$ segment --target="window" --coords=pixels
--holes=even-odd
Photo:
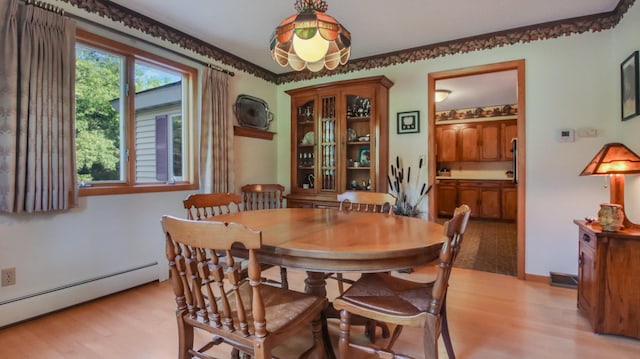
[[[82,194],[107,194],[178,190],[196,188],[197,180],[194,157],[195,100],[197,71],[189,67],[101,37],[78,30],[76,50],[76,157],[78,176]]]

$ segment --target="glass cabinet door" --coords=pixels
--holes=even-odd
[[[335,192],[337,188],[337,182],[338,174],[336,170],[336,157],[338,154],[337,140],[338,142],[336,119],[336,96],[323,96],[321,99],[320,134],[320,162],[320,170],[319,175],[322,179],[318,184],[323,192]]]
[[[347,94],[344,100],[346,108],[344,112],[347,120],[343,122],[346,124],[346,158],[343,162],[346,168],[345,189],[350,190],[370,190],[375,187],[375,183],[371,184],[375,177],[371,172],[373,162],[372,139],[375,134],[372,125],[371,117],[372,111],[373,95],[369,96],[363,95]]]
[[[298,169],[295,171],[296,177],[293,182],[299,190],[312,190],[316,187],[315,178],[316,137],[315,132],[315,99],[301,100],[295,107],[296,125],[295,129],[296,149],[296,162],[295,167]]]
[[[393,83],[383,75],[373,77],[345,80],[327,84],[314,85],[285,91],[291,98],[291,185],[290,192],[287,196],[287,206],[296,207],[338,207],[337,194],[349,190],[387,192],[388,180],[387,174],[389,166],[388,159],[389,136],[388,131],[388,92]]]

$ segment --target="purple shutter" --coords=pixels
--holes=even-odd
[[[156,179],[160,181],[167,181],[169,172],[168,163],[169,165],[168,158],[169,155],[168,150],[168,115],[160,115],[155,117],[155,128],[156,134],[155,139]]]

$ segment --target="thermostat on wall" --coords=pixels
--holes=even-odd
[[[574,142],[574,129],[561,129],[557,130],[557,141],[560,142]]]

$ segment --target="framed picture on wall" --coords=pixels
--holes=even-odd
[[[620,64],[621,72],[621,113],[623,122],[640,114],[640,95],[638,86],[639,78],[639,52],[635,51],[626,59]]]
[[[397,134],[414,133],[419,133],[419,111],[410,111],[406,112],[401,112],[397,113]]]

